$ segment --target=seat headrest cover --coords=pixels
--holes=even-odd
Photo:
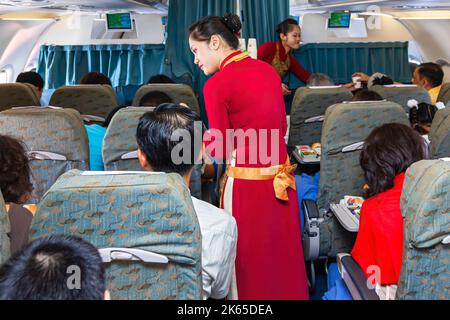
[[[442,242],[450,233],[450,162],[439,160],[425,160],[414,164],[407,170],[404,183],[401,200],[401,209],[404,221],[405,238],[412,247],[419,248],[430,248]]]

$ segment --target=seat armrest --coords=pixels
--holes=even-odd
[[[306,215],[311,219],[319,219],[320,217],[319,209],[318,209],[316,201],[304,199],[302,203],[305,214]]]
[[[313,261],[317,260],[319,256],[320,242],[320,235],[319,226],[322,221],[320,215],[319,210],[315,201],[305,199],[302,202],[302,206],[305,217],[305,225],[303,235],[303,245],[304,257],[306,261]]]
[[[380,300],[376,292],[375,288],[369,288],[367,279],[366,275],[358,264],[351,255],[347,254],[338,254],[337,258],[338,260],[338,267],[342,277],[344,281],[354,300]]]

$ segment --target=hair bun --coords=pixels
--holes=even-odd
[[[225,23],[225,24],[229,30],[235,33],[239,32],[242,28],[242,24],[240,19],[238,15],[231,13],[226,13],[223,18]]]

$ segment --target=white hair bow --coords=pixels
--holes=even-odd
[[[442,102],[437,102],[436,105],[437,109],[440,110],[445,109],[446,107],[444,103]]]
[[[414,107],[418,107],[418,101],[413,99],[412,99],[408,101],[407,104],[407,105],[410,109]]]

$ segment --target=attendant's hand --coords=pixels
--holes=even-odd
[[[364,82],[368,82],[368,81],[370,77],[366,74],[361,72],[357,72],[352,75],[352,78],[359,77],[360,77],[360,81]]]
[[[282,82],[282,87],[283,95],[291,95],[292,93],[292,91],[290,91],[287,85],[283,83]]]

